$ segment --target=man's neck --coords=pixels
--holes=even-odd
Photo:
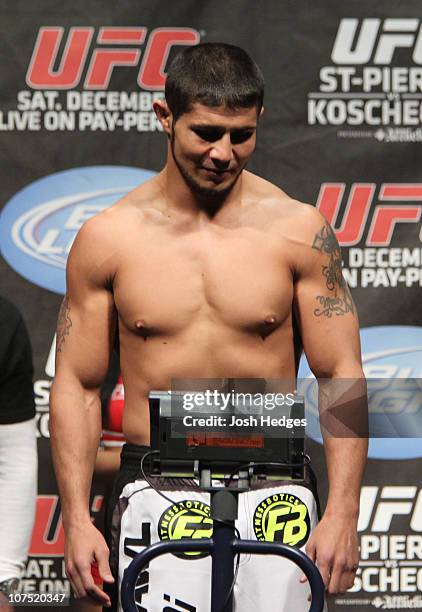
[[[173,159],[170,155],[167,163],[159,176],[160,187],[166,202],[167,208],[176,210],[194,216],[205,216],[210,219],[215,217],[222,210],[228,210],[240,205],[241,200],[243,177],[243,170],[233,186],[233,187],[220,198],[203,196],[192,189],[182,175]]]

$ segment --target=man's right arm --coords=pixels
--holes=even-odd
[[[101,431],[100,386],[106,375],[115,331],[115,314],[113,296],[109,288],[113,273],[108,264],[110,260],[107,245],[109,230],[107,221],[102,214],[86,223],[79,233],[68,259],[67,272],[67,292],[60,309],[56,339],[56,374],[50,396],[50,426],[52,450],[56,475],[59,486],[66,539],[66,569],[77,597],[89,595],[104,605],[109,605],[109,597],[94,582],[91,575],[91,562],[96,560],[103,580],[110,581],[111,575],[108,563],[108,550],[103,537],[92,524],[89,511],[89,497],[92,477]]]

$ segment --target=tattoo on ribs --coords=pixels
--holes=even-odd
[[[315,298],[321,306],[314,309],[314,316],[325,316],[329,318],[333,315],[344,315],[350,312],[354,315],[355,309],[354,304],[348,287],[342,273],[342,266],[341,251],[334,232],[329,224],[326,222],[319,232],[315,235],[312,247],[313,248],[328,256],[328,264],[322,266],[322,273],[326,281],[326,286],[329,291],[333,292],[333,296],[325,296],[319,295]]]
[[[61,352],[66,336],[68,336],[70,332],[70,328],[72,327],[72,322],[70,316],[70,311],[69,300],[68,296],[65,296],[60,308],[58,319],[56,338],[56,349],[57,353]]]

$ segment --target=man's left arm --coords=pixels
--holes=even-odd
[[[358,549],[357,526],[361,485],[367,453],[367,411],[366,388],[361,360],[358,320],[355,306],[346,283],[343,278],[341,252],[333,230],[323,217],[312,207],[306,212],[301,243],[297,251],[297,260],[294,305],[295,315],[310,368],[319,381],[319,410],[328,473],[329,489],[327,505],[322,519],[309,540],[306,549],[308,555],[317,563],[329,593],[342,593],[352,586],[359,558]]]

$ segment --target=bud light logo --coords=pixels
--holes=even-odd
[[[422,429],[420,424],[422,419],[422,394],[420,382],[422,378],[422,327],[406,326],[375,326],[361,330],[362,355],[363,368],[368,381],[368,396],[370,408],[370,427],[373,433],[369,446],[369,457],[381,459],[407,459],[422,457]],[[321,442],[317,412],[317,385],[310,380],[311,372],[304,356],[300,364],[299,373],[300,381],[297,389],[305,398],[308,420],[307,432],[310,437]]]
[[[65,269],[67,257],[77,233],[84,222],[102,210],[110,206],[131,190],[155,175],[153,171],[121,166],[93,166],[73,169],[56,173],[38,180],[18,192],[5,206],[0,217],[0,249],[3,257],[15,271],[31,282],[42,287],[61,294],[65,294]]]

